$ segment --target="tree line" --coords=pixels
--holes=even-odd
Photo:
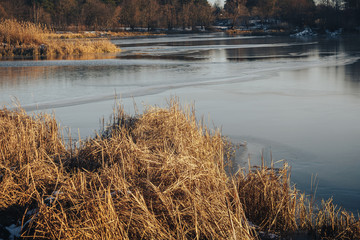
[[[175,28],[192,28],[196,26],[209,27],[216,21],[225,20],[233,27],[240,24],[245,25],[252,19],[257,19],[263,22],[269,21],[286,23],[292,26],[319,26],[324,28],[333,29],[341,27],[354,28],[360,26],[360,0],[318,0],[317,4],[312,0],[226,0],[224,7],[217,4],[211,6],[207,0],[0,0],[0,18],[14,18],[20,20],[49,25],[56,29],[92,29],[96,30],[103,29],[116,29],[120,27],[137,28],[145,28],[149,30],[153,30],[158,28],[171,30]]]
[[[294,26],[315,26],[321,28],[331,29],[344,28],[353,29],[360,26],[360,0],[317,0],[315,5],[314,0],[227,0],[224,7],[225,11],[231,19],[233,25],[237,25],[240,22],[254,17],[263,21],[274,21],[279,20],[284,23],[288,23]]]
[[[163,28],[172,29],[176,27],[187,28],[197,26],[208,26],[213,22],[212,8],[206,0],[0,0],[0,18],[15,18],[19,20],[31,21],[37,23],[41,23],[50,25],[58,29],[64,29],[70,26],[83,26],[87,28],[100,29],[111,29],[121,26],[133,28],[137,27],[146,28],[150,30],[157,28]]]

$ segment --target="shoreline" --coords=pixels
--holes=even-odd
[[[69,39],[67,35],[57,34],[46,28],[46,26],[38,25],[28,22],[21,22],[14,20],[2,20],[0,23],[0,39],[1,43],[0,52],[0,56],[41,56],[78,55],[88,53],[104,53],[121,51],[107,39],[101,38],[95,38],[91,37],[81,38],[81,36],[76,35]]]
[[[111,43],[111,39],[123,39],[147,37],[170,36],[174,34],[204,34],[218,32],[223,32],[229,36],[288,36],[300,38],[312,37],[322,35],[332,37],[338,37],[345,33],[340,29],[333,32],[327,31],[323,34],[318,30],[313,30],[309,28],[304,28],[303,30],[293,29],[262,28],[256,29],[242,28],[228,29],[219,31],[216,26],[209,28],[210,30],[197,29],[193,31],[176,29],[172,30],[143,31],[138,32],[128,31],[123,32],[103,31],[60,32],[49,31],[45,27],[27,22],[18,22],[14,20],[3,20],[0,24],[0,40],[3,39],[0,48],[0,57],[53,57],[58,58],[62,56],[80,56],[86,54],[109,53],[121,52],[121,50]]]

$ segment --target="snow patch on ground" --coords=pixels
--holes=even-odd
[[[328,30],[325,31],[328,37],[333,37],[331,38],[337,37],[342,33],[342,29],[341,28],[337,30],[332,32]]]
[[[317,33],[313,32],[312,29],[308,28],[306,28],[302,31],[294,34],[289,35],[292,37],[299,37],[297,38],[308,37],[317,36]]]
[[[7,227],[4,228],[10,233],[9,239],[12,240],[21,236],[21,231],[22,227],[21,226],[17,226],[14,224],[11,225]]]

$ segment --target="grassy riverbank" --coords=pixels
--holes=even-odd
[[[193,109],[180,107],[177,101],[171,100],[168,108],[149,107],[141,116],[127,116],[119,106],[109,125],[99,136],[75,143],[64,141],[54,117],[46,114],[30,116],[22,110],[0,109],[0,239],[9,237],[7,226],[22,226],[22,237],[54,239],[253,239],[270,237],[265,233],[288,234],[300,231],[330,239],[360,239],[360,222],[350,213],[335,207],[330,200],[317,207],[305,196],[300,193],[291,185],[289,167],[285,164],[280,168],[262,166],[243,169],[232,177],[225,172],[231,165],[230,161],[234,148],[218,131],[212,131],[196,121]]]
[[[245,36],[256,36],[273,35],[289,35],[290,33],[290,31],[289,30],[281,29],[265,30],[248,30],[232,29],[228,29],[227,31],[226,29],[226,34],[230,36],[236,36],[240,35]]]
[[[57,34],[47,28],[46,26],[38,25],[28,22],[21,22],[14,20],[2,20],[0,23],[0,40],[1,44],[0,49],[0,56],[35,56],[39,55],[44,56],[67,55],[94,53],[102,53],[115,52],[120,50],[113,44],[109,40],[104,38],[100,39],[90,35],[83,34],[81,38],[76,35],[72,38],[70,38],[70,34]]]

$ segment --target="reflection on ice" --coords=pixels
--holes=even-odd
[[[284,43],[262,44],[247,44],[225,45],[218,44],[214,45],[207,45],[185,46],[181,45],[177,46],[158,46],[155,48],[150,48],[146,46],[124,47],[123,50],[122,55],[134,54],[135,53],[142,55],[147,54],[155,55],[172,54],[190,54],[195,52],[198,53],[203,51],[216,50],[220,51],[221,50],[245,49],[270,48],[288,47],[295,46],[300,46],[316,44],[316,42],[311,42],[307,43]],[[200,58],[205,56],[204,55],[200,55]]]
[[[14,67],[0,68],[0,74],[4,77],[0,83],[1,89],[9,89],[1,94],[5,103],[12,96],[18,97],[27,110],[56,108],[110,100],[114,98],[116,92],[120,98],[127,98],[144,96],[156,94],[173,89],[188,87],[197,87],[222,84],[229,84],[268,78],[280,72],[322,67],[329,67],[350,65],[358,61],[360,57],[351,57],[344,53],[340,54],[319,57],[297,58],[286,58],[280,57],[273,60],[275,56],[256,58],[256,65],[251,61],[244,61],[240,63],[227,63],[215,62],[211,64],[196,61],[189,64],[178,63],[179,59],[172,62],[161,60],[129,60],[125,59],[73,61],[55,61],[35,62],[31,61],[11,62],[3,62],[2,65],[8,66],[13,63]],[[34,94],[38,88],[39,84],[47,91],[38,95]],[[191,77],[184,78],[184,74],[191,74]],[[31,93],[31,98],[25,96]],[[38,65],[44,63],[42,67]],[[53,87],[47,86],[49,84]]]
[[[220,69],[211,69],[211,65],[196,62],[189,65],[166,63],[160,60],[157,65],[152,62],[143,60],[140,66],[129,65],[125,60],[115,60],[119,65],[112,63],[108,65],[102,62],[103,66],[95,64],[89,64],[91,61],[86,61],[81,65],[63,68],[64,67],[38,67],[30,69],[25,67],[21,68],[8,68],[0,69],[0,73],[4,76],[11,76],[12,80],[8,82],[0,82],[0,86],[6,87],[9,83],[18,90],[18,85],[33,85],[29,82],[32,78],[37,81],[42,78],[47,79],[49,74],[57,78],[51,84],[60,88],[64,88],[64,92],[63,97],[57,98],[55,92],[61,93],[62,89],[54,89],[54,96],[45,95],[45,99],[38,96],[32,96],[35,102],[32,104],[28,102],[22,105],[26,110],[31,111],[37,109],[50,109],[110,100],[117,94],[119,98],[127,98],[138,97],[156,94],[173,89],[188,87],[196,87],[244,82],[259,79],[266,79],[271,77],[282,71],[291,71],[319,67],[328,67],[345,65],[354,63],[360,58],[356,57],[351,57],[344,55],[328,56],[320,59],[304,60],[292,59],[292,62],[278,61],[261,61],[254,65],[250,62],[245,62],[241,65],[237,64],[217,64]],[[183,73],[193,73],[190,79],[183,79]],[[67,81],[71,81],[72,89],[62,86]],[[149,82],[148,76],[157,77]],[[9,96],[16,96],[15,92]],[[222,71],[225,67],[226,72]],[[171,74],[171,77],[165,74]]]

